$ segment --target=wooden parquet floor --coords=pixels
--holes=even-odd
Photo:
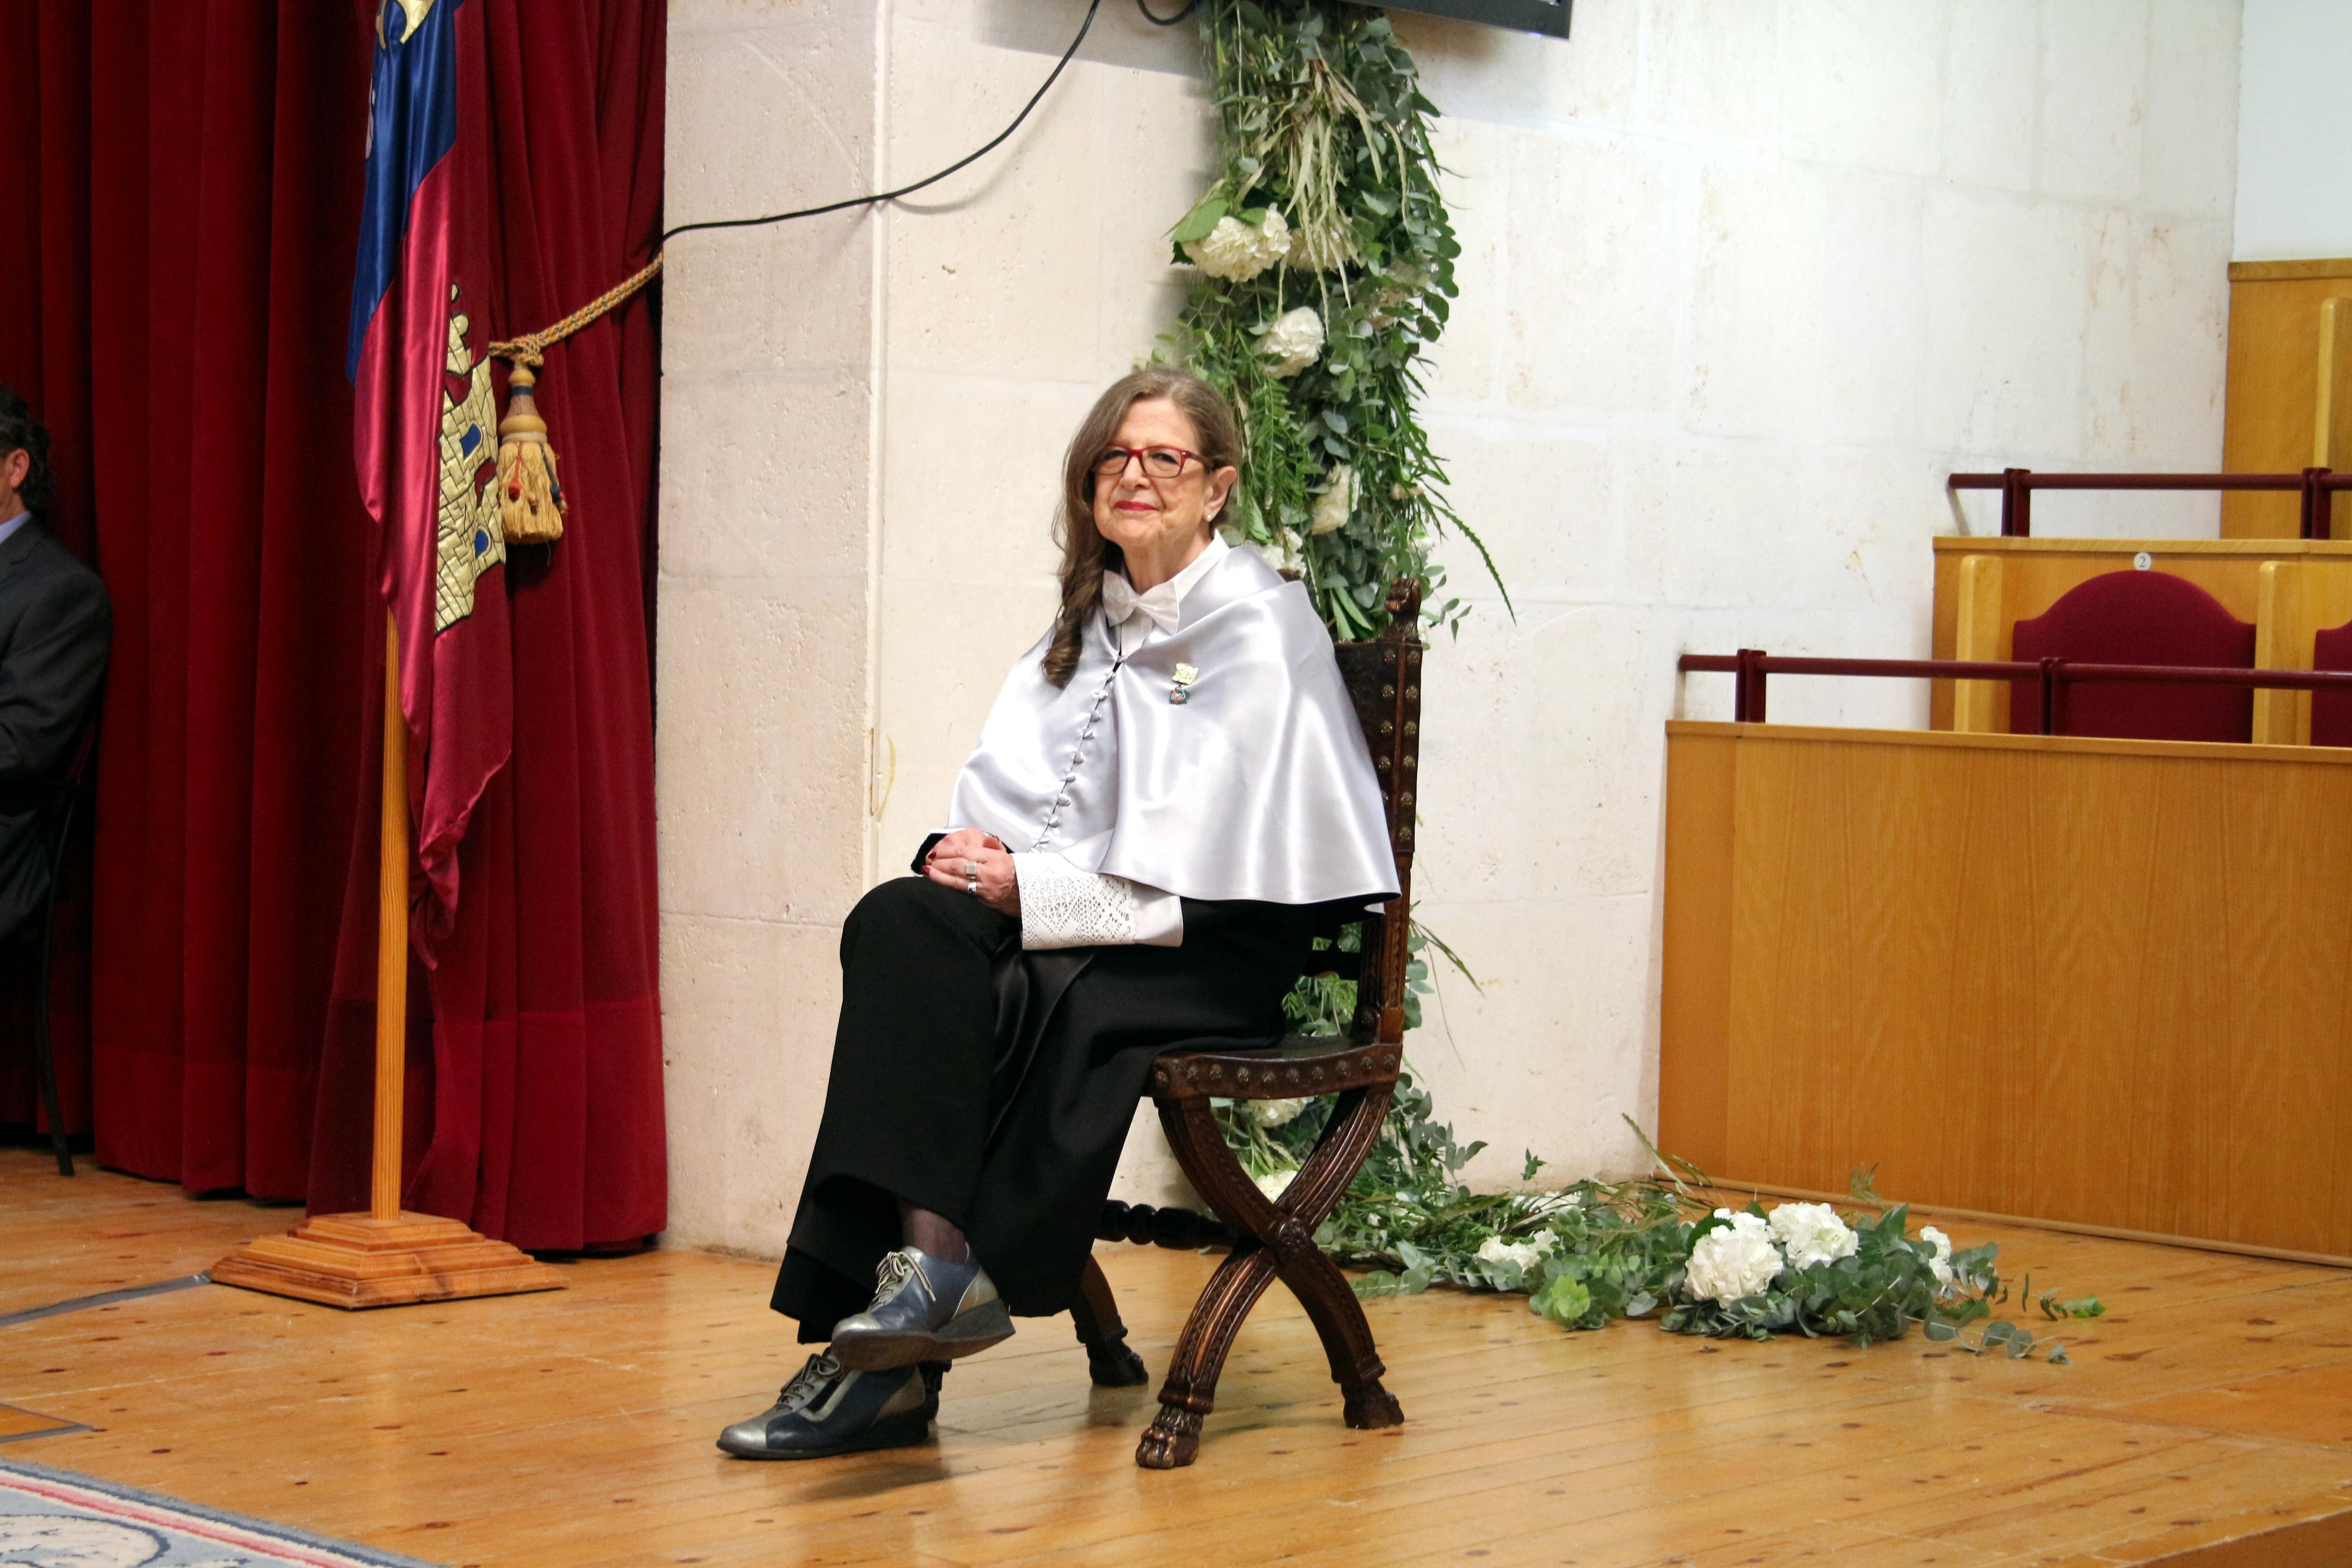
[[[567,1265],[565,1292],[351,1314],[211,1286],[0,1327],[0,1452],[456,1565],[751,1564],[1362,1564],[1449,1562],[1615,1568],[1802,1563],[2299,1568],[2352,1562],[2352,1274],[2258,1259],[1954,1222],[1961,1244],[1999,1239],[2007,1268],[2116,1307],[2073,1342],[2074,1367],[1971,1357],[1914,1339],[1858,1352],[1839,1342],[1706,1343],[1635,1324],[1570,1335],[1529,1315],[1522,1300],[1437,1293],[1370,1307],[1409,1425],[1386,1434],[1346,1431],[1310,1327],[1278,1287],[1244,1330],[1196,1468],[1169,1474],[1136,1470],[1130,1452],[1154,1405],[1150,1389],[1092,1391],[1066,1320],[1038,1323],[951,1374],[934,1446],[793,1466],[729,1461],[711,1446],[718,1427],[762,1407],[802,1355],[767,1310],[764,1264],[679,1251]],[[291,1225],[289,1210],[184,1200],[173,1189],[96,1171],[65,1182],[34,1151],[0,1150],[0,1313],[194,1271],[241,1239]],[[1211,1259],[1140,1248],[1104,1249],[1138,1345],[1157,1372]]]

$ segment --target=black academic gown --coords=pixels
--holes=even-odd
[[[0,545],[0,937],[15,931],[47,896],[50,875],[42,830],[55,783],[98,700],[111,641],[108,593],[100,579],[37,523],[27,521]]]
[[[844,996],[824,1116],[772,1306],[797,1321],[803,1342],[827,1342],[835,1321],[867,1306],[878,1260],[900,1244],[898,1197],[941,1215],[961,1229],[1014,1314],[1049,1316],[1071,1304],[1152,1058],[1170,1048],[1269,1047],[1285,1033],[1281,1002],[1306,967],[1314,937],[1334,930],[1344,908],[1183,900],[1183,944],[1023,951],[1020,922],[960,890],[915,876],[878,885],[852,911],[843,931]]]

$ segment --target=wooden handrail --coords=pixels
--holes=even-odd
[[[1948,489],[1999,489],[2002,495],[2002,536],[2031,537],[2031,493],[2036,489],[2156,491],[2295,491],[2301,494],[2300,538],[2326,538],[2321,520],[2326,515],[2326,500],[2334,493],[2352,489],[2352,472],[2336,472],[2320,466],[2295,472],[2230,473],[2038,473],[2020,467],[1998,472],[1950,473]]]
[[[2042,686],[2042,733],[2051,735],[2059,696],[2067,683],[2202,685],[2296,690],[2352,690],[2352,672],[2095,663],[2048,658],[2036,661],[1866,659],[1769,655],[1760,649],[1742,649],[1733,655],[1683,654],[1678,660],[1679,671],[1728,673],[1735,675],[1734,722],[1766,722],[1766,679],[1773,674],[1906,679],[2032,680]]]

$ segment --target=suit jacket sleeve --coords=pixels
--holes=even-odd
[[[45,584],[27,605],[0,660],[0,784],[20,784],[49,778],[63,763],[103,678],[110,643],[110,613],[106,590],[96,575],[77,571]]]

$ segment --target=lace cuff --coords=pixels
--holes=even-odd
[[[1030,951],[1083,946],[1138,944],[1177,946],[1181,944],[1181,902],[1176,895],[1139,886],[1124,878],[1080,870],[1060,856],[1048,853],[1017,853],[1013,856],[1020,891],[1023,948]]]

